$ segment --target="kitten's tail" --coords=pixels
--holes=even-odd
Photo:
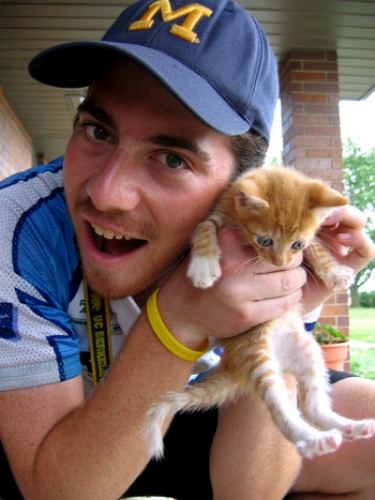
[[[183,392],[170,392],[166,394],[162,401],[153,405],[149,411],[145,431],[146,438],[149,445],[150,452],[154,458],[159,459],[163,457],[164,446],[163,445],[163,429],[165,422],[169,420],[178,412],[207,410],[213,407],[222,405],[238,397],[243,391],[241,385],[235,382],[227,372],[219,370],[210,375],[205,381],[196,383],[187,387]]]

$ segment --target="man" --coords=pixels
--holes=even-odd
[[[13,491],[11,499],[115,499],[123,495],[166,495],[184,499],[282,499],[286,494],[304,492],[353,493],[352,498],[370,498],[374,493],[373,467],[375,459],[372,441],[344,445],[335,455],[302,465],[292,445],[279,435],[265,408],[253,393],[217,412],[175,418],[167,435],[165,460],[151,463],[143,429],[149,407],[167,391],[182,389],[193,373],[203,372],[215,361],[213,352],[202,357],[209,336],[218,338],[235,335],[260,322],[276,317],[303,298],[307,312],[313,309],[331,293],[312,279],[305,288],[306,274],[296,261],[292,269],[281,270],[268,266],[254,268],[251,261],[254,253],[231,228],[221,233],[223,277],[209,290],[196,290],[186,277],[190,236],[196,224],[206,216],[230,179],[242,168],[259,165],[266,149],[277,92],[277,69],[265,35],[254,19],[230,0],[206,0],[201,4],[140,1],[125,11],[100,42],[70,44],[50,49],[35,58],[30,67],[31,75],[47,84],[72,87],[89,86],[88,96],[79,109],[65,158],[10,178],[0,188],[2,210],[1,295],[0,438],[22,496]],[[323,233],[339,258],[357,271],[375,255],[374,246],[363,232],[363,217],[348,207],[332,214]],[[375,397],[366,381],[351,378],[339,381],[333,398],[343,413],[373,414]],[[151,326],[143,305],[158,287],[157,307],[172,344],[160,341]],[[340,490],[334,480],[344,469],[348,479]]]

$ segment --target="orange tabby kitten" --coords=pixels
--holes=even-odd
[[[298,306],[278,318],[259,325],[236,337],[221,340],[224,350],[220,364],[205,381],[188,386],[182,393],[168,393],[163,401],[153,406],[150,411],[147,434],[152,454],[157,457],[163,456],[163,441],[161,429],[166,419],[178,411],[206,409],[233,400],[253,387],[266,404],[276,424],[287,439],[294,443],[302,456],[311,457],[334,451],[341,443],[342,439],[368,438],[375,434],[375,420],[352,421],[331,411],[328,389],[327,373],[319,346],[310,334],[305,331]],[[350,286],[352,279],[352,270],[337,263],[325,247],[315,236],[321,222],[334,208],[347,204],[346,198],[319,181],[310,179],[290,168],[250,170],[230,184],[211,215],[197,227],[192,239],[192,256],[188,274],[196,287],[209,288],[221,275],[219,247],[217,241],[217,233],[223,226],[238,227],[245,241],[257,250],[259,260],[285,268],[292,264],[297,253],[302,251],[316,274],[329,288],[338,289]],[[283,371],[294,374],[298,384],[299,409],[291,401],[282,375]]]

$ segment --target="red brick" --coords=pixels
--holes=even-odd
[[[312,136],[329,136],[327,137],[336,136],[340,136],[341,130],[340,132],[340,127],[334,126],[328,126],[326,127],[322,126],[318,126],[314,127],[312,126],[310,127],[306,127],[305,131],[305,135]]]
[[[292,151],[286,154],[283,154],[283,163],[286,165],[294,165],[294,161],[295,157],[294,154],[294,150],[292,150]]]
[[[295,148],[294,152],[294,156],[296,159],[305,158],[306,158],[306,154],[307,150],[302,148]]]
[[[337,304],[326,304],[324,308],[324,313],[327,315],[335,317],[342,315],[348,314],[348,310],[347,305]]]
[[[337,73],[337,63],[333,62],[312,62],[304,61],[302,67],[303,71],[316,71],[314,72],[321,71],[327,73],[331,72],[332,73]]]
[[[328,300],[327,298],[327,302],[326,300],[325,304],[332,304],[336,303],[335,296],[335,294],[333,294],[333,296],[332,294]],[[326,306],[324,306],[323,310],[324,312],[324,310]]]
[[[337,82],[339,81],[338,74],[332,73],[328,73],[327,72],[326,77],[327,82]]]
[[[323,73],[315,72],[317,73],[309,72],[292,72],[291,75],[291,81],[296,82],[325,82],[325,74]]]
[[[303,135],[304,135],[304,127],[292,126],[294,127],[291,127],[285,132],[284,137],[284,142],[287,142],[296,136]]]
[[[348,291],[344,290],[346,291],[340,291],[335,294],[337,304],[338,303],[343,303],[348,304],[349,302],[349,295]]]
[[[291,117],[284,122],[283,120],[282,127],[282,134],[285,135],[289,129],[291,129],[294,125],[294,123],[292,117]]]
[[[347,327],[340,327],[340,325],[337,325],[337,329],[340,330],[343,335],[348,339],[350,338],[349,332],[349,328]],[[344,370],[348,372],[350,372],[350,364],[348,368],[345,368],[344,366]],[[348,351],[348,357],[349,355],[349,349]]]
[[[293,93],[299,92],[303,92],[303,84],[301,83],[296,82],[292,82],[290,85],[290,91]]]
[[[327,159],[305,158],[307,159],[303,159],[299,160],[298,164],[298,168],[300,168],[306,170],[310,170],[312,171],[319,170],[318,174],[320,178],[320,176],[322,171],[329,170],[330,170],[331,164],[331,160]]]
[[[319,322],[323,324],[327,324],[330,325],[335,326],[336,322],[336,318],[331,316],[329,316],[324,313],[324,308],[319,319]]]
[[[325,104],[327,103],[326,94],[303,93],[302,93],[294,93],[293,96],[293,101],[299,103],[314,103]]]
[[[329,116],[327,115],[304,115],[300,114],[302,115],[295,115],[293,118],[295,124],[314,125],[329,125]]]
[[[342,158],[342,153],[341,149],[329,148],[330,149],[316,148],[309,148],[307,156],[310,158],[328,158],[332,159],[335,158]]]
[[[291,140],[284,144],[283,152],[286,154],[290,151],[294,149],[294,144],[295,140],[293,139],[291,139]]]
[[[330,52],[325,52],[327,62],[328,61],[337,61],[338,57],[337,58],[337,53],[333,51],[328,51]]]
[[[341,137],[331,137],[330,140],[330,144],[333,148],[334,147],[342,149],[342,144]]]
[[[344,326],[349,326],[349,320],[348,316],[344,316],[338,316],[337,319],[337,324],[343,327]]]
[[[337,170],[342,170],[343,168],[343,163],[342,154],[341,157],[338,161],[337,159],[332,161],[332,169]]]
[[[327,99],[328,103],[333,104],[334,104],[338,105],[340,101],[340,97],[339,93],[334,94],[330,93],[328,94],[327,95]]]
[[[283,103],[285,102],[283,98],[282,100],[282,107],[283,111],[282,116],[282,120],[283,122],[288,120],[293,114],[293,106],[291,105],[287,106],[285,105],[284,107]]]
[[[304,109],[304,104],[294,103],[293,104],[293,113],[296,114],[301,114],[305,112]]]
[[[299,60],[303,61],[312,60],[324,61],[326,58],[326,53],[323,51],[290,51],[288,55],[288,60]]]
[[[329,147],[330,145],[330,138],[328,137],[315,137],[303,136],[299,136],[294,138],[295,147],[315,148],[318,147]]]
[[[332,188],[339,192],[339,193],[343,194],[344,192],[344,186],[343,181],[339,182],[337,181],[332,184]]]
[[[339,115],[339,107],[336,105],[331,105],[325,104],[327,105],[319,104],[311,104],[309,105],[305,105],[305,113],[308,114],[320,114],[335,115]]]
[[[331,181],[333,182],[342,181],[343,175],[342,171],[334,170],[328,168],[326,169],[322,169],[318,174],[320,179],[326,181]]]
[[[340,126],[341,124],[340,120],[340,116],[338,115],[333,115],[329,116],[329,124],[331,125],[335,125]]]
[[[295,60],[291,60],[287,58],[280,64],[279,73],[282,79],[284,76],[292,71],[299,70],[301,70],[302,66],[302,62]]]
[[[304,83],[303,86],[303,90],[306,92],[329,93],[338,93],[339,91],[339,85],[334,83]]]

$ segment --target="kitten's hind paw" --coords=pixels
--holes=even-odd
[[[340,432],[335,430],[331,430],[333,431],[322,432],[315,436],[304,441],[300,441],[296,444],[298,452],[300,453],[300,455],[306,458],[313,458],[313,457],[333,452],[338,449],[342,441],[342,437]]]
[[[192,281],[195,287],[200,288],[208,288],[213,285],[216,280],[221,276],[221,268],[218,259],[214,258],[193,256],[189,265],[187,275]]]
[[[367,419],[369,420],[354,421],[346,426],[342,433],[345,440],[349,440],[360,439],[365,439],[373,437],[375,434],[375,420]]]

